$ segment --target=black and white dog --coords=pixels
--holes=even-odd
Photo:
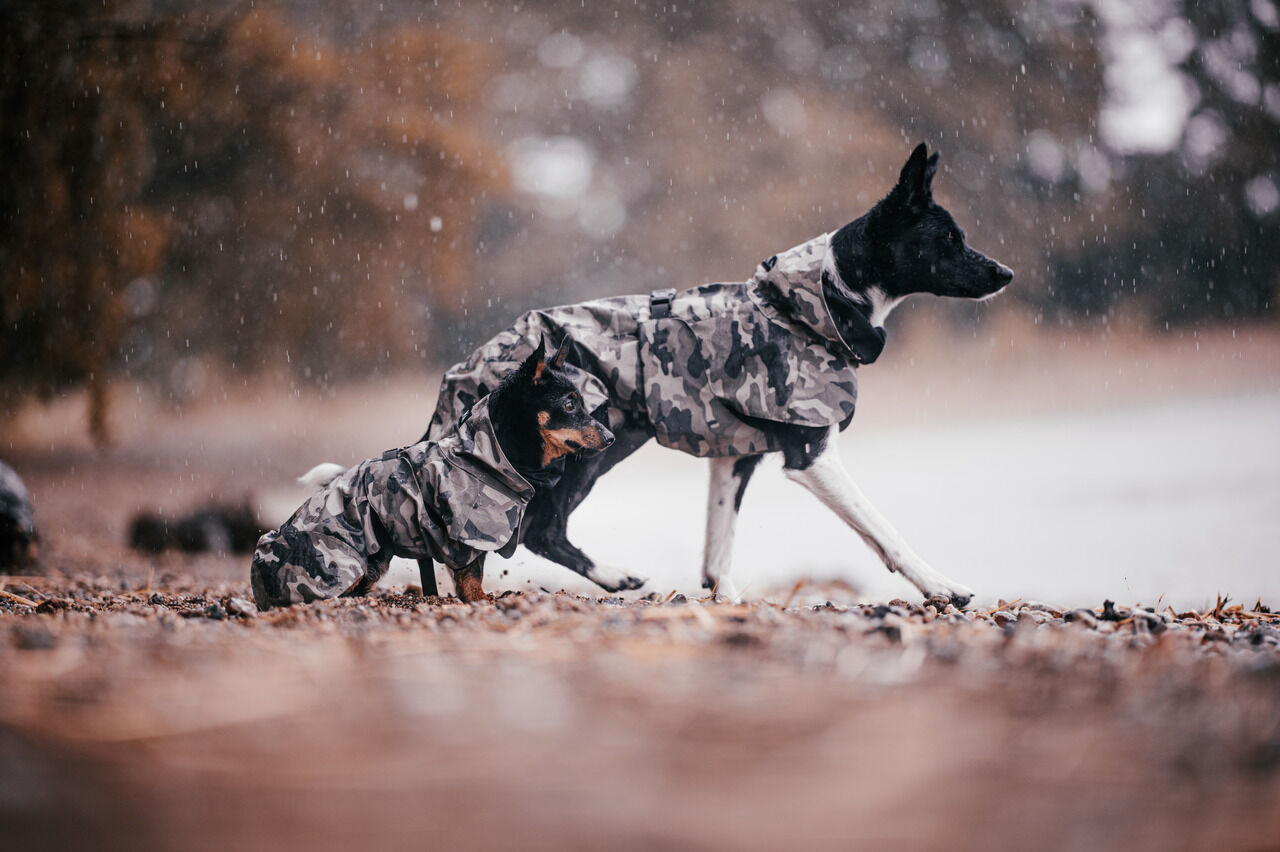
[[[637,588],[643,580],[607,571],[567,540],[567,520],[599,477],[649,439],[710,459],[710,476],[703,586],[737,598],[730,571],[735,522],[746,486],[764,453],[781,452],[785,474],[816,495],[870,545],[891,571],[899,572],[927,597],[940,594],[963,606],[974,593],[927,565],[864,496],[840,463],[834,436],[850,422],[856,398],[855,366],[873,361],[884,344],[884,318],[906,297],[916,293],[972,299],[987,299],[1012,281],[1012,270],[966,245],[964,232],[931,195],[939,157],[921,144],[913,151],[892,191],[867,213],[835,231],[764,262],[749,282],[605,299],[529,313],[446,373],[429,436],[444,429],[489,388],[505,362],[522,357],[544,335],[573,337],[574,351],[569,360],[594,416],[611,427],[618,440],[603,454],[568,461],[558,484],[530,503],[523,540],[528,548],[612,590]]]

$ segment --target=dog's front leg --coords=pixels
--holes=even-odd
[[[711,458],[702,584],[704,588],[712,589],[732,600],[737,600],[740,596],[731,576],[734,535],[743,492],[761,456]]]
[[[417,559],[420,571],[422,590],[424,596],[438,596],[439,594],[436,578],[434,564],[433,560],[429,557],[422,557]]]
[[[489,600],[483,589],[483,580],[485,556],[482,554],[469,564],[452,572],[457,593],[460,600],[473,604]]]
[[[834,429],[817,455],[801,460],[795,467],[785,465],[785,475],[805,487],[857,532],[882,559],[890,571],[898,571],[925,596],[942,595],[949,598],[959,607],[967,604],[974,594],[971,590],[935,571],[911,549],[889,522],[869,501],[853,481],[841,462],[836,447],[836,433]]]

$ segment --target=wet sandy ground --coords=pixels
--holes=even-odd
[[[85,445],[75,402],[60,403],[9,424],[0,449],[31,485],[45,536],[43,578],[4,578],[0,603],[0,824],[6,848],[350,848],[373,838],[394,849],[450,845],[474,848],[984,848],[1280,849],[1280,658],[1276,620],[1257,607],[1274,600],[1275,442],[1253,438],[1273,416],[1279,345],[1217,338],[1151,353],[1072,354],[1072,366],[972,350],[961,362],[983,364],[997,380],[987,386],[925,350],[866,380],[850,467],[872,441],[869,493],[934,564],[980,587],[983,596],[969,613],[936,613],[860,554],[864,547],[838,527],[780,545],[757,507],[797,512],[785,528],[825,511],[789,482],[749,494],[738,566],[754,604],[696,602],[702,470],[669,452],[628,462],[584,508],[575,535],[656,582],[627,601],[541,593],[540,587],[590,592],[537,560],[494,562],[492,590],[521,590],[479,608],[392,592],[251,618],[236,612],[248,592],[244,556],[138,556],[122,544],[135,510],[180,510],[249,493],[269,512],[289,512],[301,499],[289,480],[318,460],[352,462],[418,435],[434,400],[433,382],[401,379],[319,397],[246,390],[181,413],[128,397],[116,409],[119,443],[104,454]],[[1106,451],[1144,482],[1182,435],[1228,431],[1232,465],[1216,465],[1198,437],[1179,467],[1127,502],[1119,473],[1107,482],[1105,508],[1055,537],[1041,532],[1054,513],[1021,499],[1016,561],[980,560],[947,530],[979,528],[984,505],[967,491],[942,514],[919,489],[944,494],[964,485],[964,466],[1037,443],[1036,418],[1079,447],[1085,422],[1130,442]],[[1209,543],[1168,569],[1179,587],[1133,572],[1134,553],[1188,551],[1188,518],[1210,518]],[[981,445],[947,472],[895,462],[909,449],[940,464],[956,455],[918,442],[968,436]],[[1072,575],[1070,534],[1091,535],[1095,521],[1106,534]],[[1151,446],[1133,435],[1182,420],[1198,425]],[[656,528],[643,495],[653,489],[679,503]],[[1104,596],[1155,607],[1099,620]],[[1207,513],[1177,502],[1180,481],[1212,502]],[[1128,514],[1141,532],[1130,541],[1107,518]],[[1043,586],[1030,577],[1077,576],[1076,586]],[[1059,480],[1036,492],[1082,494]],[[1152,582],[1129,595],[1114,578]],[[1018,477],[1012,460],[995,484]],[[1110,562],[1111,545],[1135,549]]]
[[[480,607],[390,593],[258,615],[239,600],[244,584],[207,587],[176,582],[159,591],[88,579],[8,583],[9,593],[40,600],[34,611],[10,598],[0,604],[0,822],[19,848],[346,848],[374,839],[393,848],[845,848],[860,843],[909,848],[984,848],[1013,841],[1032,848],[1275,849],[1280,812],[1280,618],[1229,605],[1215,613],[1065,612],[1019,602],[994,612],[942,613],[903,601],[878,606],[836,605],[846,587],[800,587],[779,604],[731,605],[677,598],[634,602],[512,592]]]

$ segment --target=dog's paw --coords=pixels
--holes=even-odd
[[[946,598],[957,609],[964,609],[971,601],[974,596],[974,592],[961,584],[948,582],[940,587],[924,592],[926,600],[930,600],[938,598]]]
[[[646,579],[633,576],[619,570],[595,565],[586,573],[585,577],[609,592],[627,591],[637,589],[645,585]]]

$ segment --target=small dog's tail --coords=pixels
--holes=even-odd
[[[296,480],[301,484],[316,489],[326,486],[346,470],[340,465],[333,463],[321,463]]]

